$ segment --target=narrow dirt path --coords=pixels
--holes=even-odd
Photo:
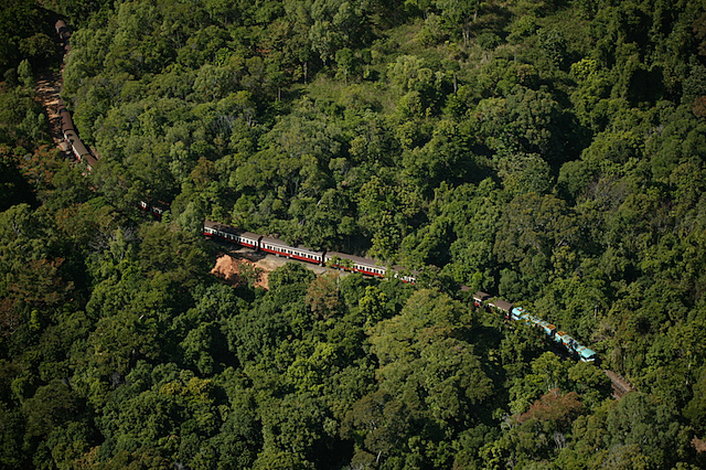
[[[69,152],[69,145],[64,141],[61,129],[61,121],[58,112],[61,103],[60,92],[63,85],[63,81],[61,71],[44,71],[39,76],[36,82],[35,89],[35,98],[42,106],[49,123],[51,136],[57,147],[64,152]]]
[[[635,389],[625,378],[618,374],[612,371],[608,370],[604,370],[604,371],[611,381],[612,386],[613,390],[613,394],[614,398],[618,399],[626,394],[635,390]]]

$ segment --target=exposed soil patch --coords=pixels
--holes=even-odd
[[[50,130],[52,138],[57,146],[64,152],[68,151],[68,146],[63,139],[61,128],[61,120],[57,111],[61,107],[60,92],[62,84],[62,76],[60,72],[50,71],[46,71],[37,78],[35,89],[35,97],[42,106],[50,124]]]
[[[243,247],[234,247],[226,243],[218,243],[225,250],[219,253],[211,273],[231,284],[236,285],[244,278],[253,279],[253,268],[261,269],[259,279],[254,285],[269,289],[268,277],[269,273],[289,262],[299,263],[318,274],[330,271],[334,271],[344,276],[349,274],[316,265],[261,252],[256,252],[251,249]]]
[[[235,286],[254,281],[254,285],[258,287],[269,288],[268,279],[269,272],[273,269],[267,270],[259,266],[258,263],[241,257],[235,257],[224,253],[220,253],[217,258],[214,266],[210,272],[230,284]]]

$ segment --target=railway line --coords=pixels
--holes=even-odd
[[[69,146],[65,141],[61,131],[61,119],[58,110],[61,104],[60,92],[62,87],[63,82],[62,73],[54,71],[45,71],[38,76],[35,86],[35,98],[42,106],[50,126],[50,135],[56,146],[65,154],[71,151]]]

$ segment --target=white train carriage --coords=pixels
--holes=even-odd
[[[224,240],[233,242],[252,248],[259,249],[259,243],[262,236],[251,232],[242,231],[229,226],[210,221],[204,221],[203,234],[207,236],[216,237],[220,238]]]
[[[374,260],[344,253],[331,251],[332,252],[326,252],[325,259],[326,264],[329,266],[345,270],[358,272],[371,276],[384,277],[386,273],[387,268],[378,264]]]
[[[260,250],[289,258],[290,258],[322,265],[324,261],[324,253],[301,247],[292,247],[283,241],[273,237],[265,237],[263,236],[260,241]]]

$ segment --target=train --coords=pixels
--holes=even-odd
[[[97,164],[97,160],[80,138],[73,122],[71,114],[66,108],[60,98],[57,111],[61,124],[61,130],[64,140],[68,145],[76,159],[85,163],[89,171]],[[71,35],[69,28],[62,19],[58,19],[55,24],[55,28],[58,38],[63,46],[66,54],[70,49],[69,39]]]
[[[212,238],[220,239],[259,251],[274,254],[279,256],[310,263],[381,278],[389,275],[406,283],[416,284],[416,275],[412,273],[406,273],[403,268],[396,266],[389,268],[376,260],[334,251],[319,251],[300,246],[292,246],[277,238],[244,231],[234,227],[212,221],[206,220],[203,225],[203,235]]]
[[[246,231],[222,223],[206,220],[203,225],[202,233],[205,237],[219,239],[256,250],[292,259],[380,278],[388,276],[398,279],[405,283],[416,284],[418,272],[410,273],[398,266],[388,267],[376,260],[334,251],[318,251],[299,246],[291,246],[277,238]],[[473,296],[473,305],[477,308],[484,308],[502,313],[507,320],[520,321],[540,328],[547,337],[570,354],[585,362],[594,363],[598,358],[596,352],[582,345],[567,333],[559,330],[552,324],[526,312],[522,307],[514,307],[512,303],[500,298],[491,298],[490,294],[478,291]],[[73,123],[70,112],[60,102],[59,113],[63,137],[77,159],[85,163],[90,171],[98,161],[81,140]],[[137,206],[160,219],[168,207],[168,203],[140,201]],[[67,51],[70,33],[65,23],[60,19],[56,24],[56,30]],[[467,286],[462,286],[462,290],[468,290]]]
[[[203,225],[203,235],[209,238],[215,238],[263,252],[292,259],[380,278],[390,275],[406,283],[416,284],[416,273],[408,274],[400,266],[387,267],[375,260],[335,251],[316,251],[300,246],[292,246],[277,238],[262,235],[212,221],[206,220]],[[522,322],[538,328],[552,341],[566,352],[583,362],[594,363],[598,360],[596,352],[580,343],[566,332],[560,330],[553,324],[527,312],[523,307],[516,307],[509,301],[494,297],[487,293],[479,291],[473,294],[473,305],[477,308],[484,308],[502,313],[507,320]],[[468,290],[467,286],[461,286],[461,290]]]
[[[496,311],[504,315],[505,319],[513,321],[523,322],[539,329],[551,340],[558,346],[571,355],[576,357],[583,362],[595,363],[598,359],[596,352],[580,343],[567,333],[558,329],[555,325],[536,316],[531,314],[521,307],[515,307],[512,303],[500,298],[492,298],[490,294],[480,291],[473,293],[473,305],[477,308]]]
[[[55,29],[58,37],[61,43],[64,48],[65,53],[69,52],[70,48],[69,40],[71,36],[71,33],[67,25],[64,20],[58,19],[55,24]]]
[[[97,160],[81,140],[75,127],[70,113],[63,105],[60,101],[58,112],[61,120],[61,130],[65,141],[69,146],[76,159],[85,163],[90,171],[96,165]]]
[[[161,219],[163,215],[169,208],[169,204],[161,201],[157,202],[149,202],[142,200],[138,202],[138,207],[143,210],[150,213],[158,219]]]

